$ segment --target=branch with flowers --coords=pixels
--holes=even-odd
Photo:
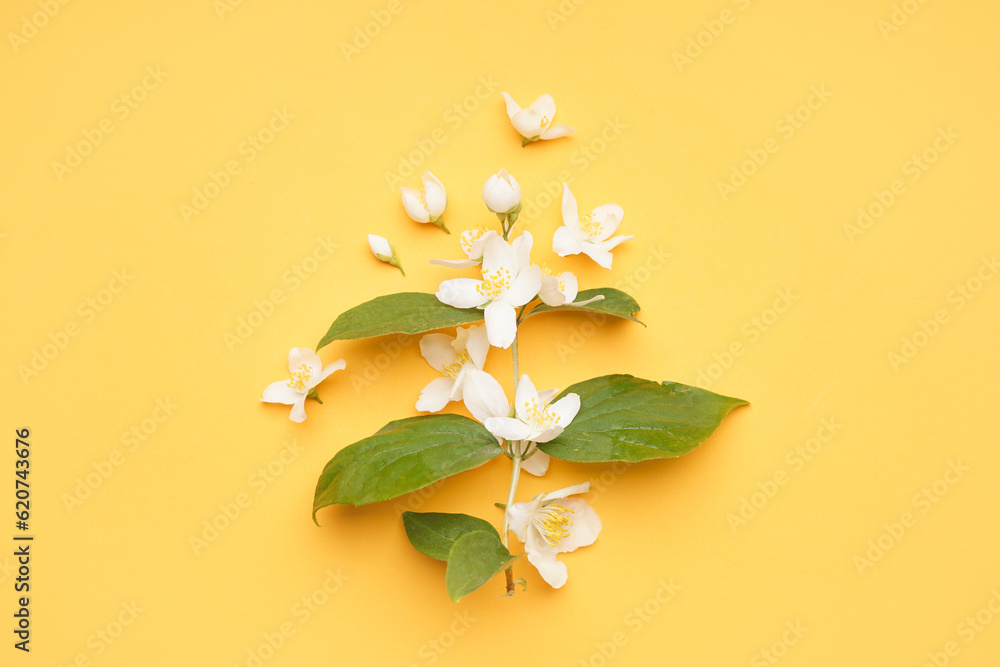
[[[324,367],[317,352],[331,343],[394,334],[421,334],[420,353],[440,375],[422,389],[414,407],[423,414],[392,421],[371,436],[341,449],[323,469],[315,489],[313,514],[330,505],[363,505],[399,497],[502,456],[511,460],[510,481],[500,530],[484,519],[457,513],[403,513],[403,524],[411,544],[424,555],[446,562],[445,581],[448,593],[456,602],[504,571],[507,596],[515,592],[514,563],[520,556],[511,552],[511,531],[523,546],[524,554],[548,584],[557,589],[567,582],[567,567],[556,556],[594,543],[602,529],[601,519],[582,496],[589,491],[589,481],[517,502],[520,472],[542,477],[553,459],[585,463],[630,462],[676,457],[692,451],[716,430],[727,414],[747,402],[679,383],[651,381],[623,374],[601,376],[579,382],[563,390],[538,388],[519,367],[518,339],[528,318],[555,312],[593,312],[635,322],[639,306],[628,294],[610,287],[581,290],[573,273],[548,274],[530,260],[534,239],[529,231],[513,234],[522,207],[518,181],[503,169],[486,180],[482,200],[499,219],[499,229],[480,228],[463,232],[459,243],[465,258],[430,262],[455,269],[476,269],[476,276],[441,281],[436,293],[406,292],[377,297],[339,315],[315,349],[293,348],[289,354],[290,380],[273,383],[265,390],[262,401],[292,405],[291,420],[304,421],[306,398],[319,399],[315,386],[346,365],[342,359]],[[552,250],[562,257],[583,253],[605,269],[612,269],[612,249],[633,237],[616,234],[625,213],[617,204],[604,204],[581,216],[570,188],[564,185],[561,224],[552,237]],[[524,110],[503,92],[510,120],[522,137],[522,146],[572,133],[568,125],[551,126],[556,106],[546,94]],[[447,199],[443,183],[426,171],[422,190],[402,188],[403,207],[413,220],[440,226]],[[484,369],[490,348],[511,349],[514,399],[511,403],[499,381]],[[369,235],[369,246],[378,259],[403,270],[394,246],[385,238]],[[439,414],[452,402],[462,402],[474,419],[456,414]],[[454,327],[454,334],[435,332]]]

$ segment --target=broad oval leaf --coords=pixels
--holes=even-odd
[[[418,416],[391,422],[373,435],[344,448],[326,466],[318,480],[314,498],[313,518],[319,509],[332,504],[346,504],[361,505],[390,499],[421,488],[441,479],[479,466],[502,453],[495,437],[476,421],[460,415],[445,414]]]
[[[609,375],[577,383],[560,394],[577,393],[581,400],[581,408],[577,416],[555,440],[538,446],[541,450],[559,459],[582,462],[637,461],[680,456],[692,450],[707,439],[718,427],[725,416],[736,407],[747,404],[744,400],[724,396],[699,388],[671,382],[660,383],[624,375]]]
[[[584,301],[601,294],[606,298],[581,306],[564,305],[555,307],[542,304],[536,307],[527,314],[524,319],[537,313],[548,312],[578,312],[582,311],[602,313],[633,321],[645,325],[633,315],[640,310],[639,304],[630,296],[624,292],[613,288],[598,288],[579,291],[575,301]]]
[[[434,294],[410,292],[380,296],[350,309],[338,316],[317,346],[317,351],[334,340],[353,340],[395,333],[414,334],[446,327],[461,325],[484,320],[483,311],[478,309],[458,309],[440,302]]]
[[[496,528],[483,519],[460,513],[419,513],[407,511],[403,513],[402,518],[409,541],[419,552],[438,560],[448,561],[449,553],[456,540],[465,534],[478,531],[492,532],[500,539]]]
[[[456,602],[466,595],[479,588],[518,558],[512,557],[495,531],[476,531],[463,535],[456,540],[449,554],[446,575],[446,585],[450,598]]]

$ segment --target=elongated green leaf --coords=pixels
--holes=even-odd
[[[448,560],[449,553],[456,540],[465,534],[477,531],[493,532],[499,540],[499,534],[493,526],[485,520],[465,514],[404,512],[402,518],[407,535],[411,543],[418,551],[438,560]]]
[[[446,327],[461,325],[483,320],[483,311],[478,309],[460,309],[441,303],[434,294],[408,292],[381,296],[348,310],[338,316],[317,346],[317,351],[334,340],[353,340],[395,333],[414,334]]]
[[[479,588],[514,561],[518,557],[512,557],[495,531],[476,531],[463,535],[456,540],[449,554],[446,575],[446,585],[450,598],[456,602],[466,595]]]
[[[575,312],[586,311],[606,314],[630,320],[645,325],[633,315],[640,310],[639,304],[630,296],[624,292],[613,288],[597,288],[580,291],[575,300],[584,301],[598,295],[603,295],[605,298],[583,306],[574,306],[566,305],[555,307],[542,304],[536,307],[527,314],[524,319],[537,313],[550,312]]]
[[[702,389],[672,382],[659,383],[626,375],[609,375],[584,381],[567,388],[561,395],[577,393],[581,400],[581,409],[570,425],[554,440],[538,447],[555,458],[581,462],[633,461],[681,456],[695,448],[712,434],[731,410],[747,402],[740,399],[727,397]]]
[[[390,499],[418,489],[451,475],[476,467],[503,453],[495,437],[477,422],[459,415],[446,414],[413,417],[391,422],[375,434],[343,449],[327,464],[318,480],[314,500],[313,517],[320,508],[333,504],[349,504],[360,505]]]

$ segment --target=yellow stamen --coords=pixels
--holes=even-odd
[[[451,362],[443,366],[441,371],[444,376],[455,379],[465,364],[471,362],[470,356],[467,350],[463,350],[461,353],[457,353]]]
[[[561,541],[571,534],[570,528],[573,524],[573,520],[569,515],[574,513],[574,510],[556,503],[550,503],[536,511],[532,522],[549,545],[555,547],[559,545]]]
[[[544,430],[558,425],[561,421],[561,417],[550,410],[547,405],[539,406],[536,399],[533,398],[523,402],[524,410],[526,414],[526,422],[530,422],[539,430]]]
[[[598,236],[601,232],[601,222],[596,219],[594,213],[592,212],[582,216],[579,220],[580,231],[590,237]]]
[[[484,226],[478,226],[478,229],[467,230],[461,234],[460,244],[467,257],[470,253],[473,245],[477,241],[489,230]]]
[[[540,127],[543,129],[547,128],[551,122],[551,120],[546,116],[542,116],[540,123]]]
[[[496,271],[492,272],[482,269],[481,272],[483,280],[477,287],[477,291],[483,296],[495,301],[502,297],[505,292],[509,289],[511,277],[510,273],[506,268],[501,268]]]
[[[291,373],[292,379],[287,382],[289,387],[297,391],[305,391],[308,383],[311,378],[312,372],[308,364],[302,363],[295,371]]]

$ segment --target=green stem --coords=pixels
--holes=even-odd
[[[506,506],[508,509],[514,502],[515,496],[519,478],[521,466],[521,454],[519,449],[513,453],[513,463],[509,491]],[[505,508],[503,524],[501,535],[503,545],[509,549],[509,520],[507,512]],[[506,585],[506,590],[508,595],[514,594],[514,583],[512,566],[505,569]]]

